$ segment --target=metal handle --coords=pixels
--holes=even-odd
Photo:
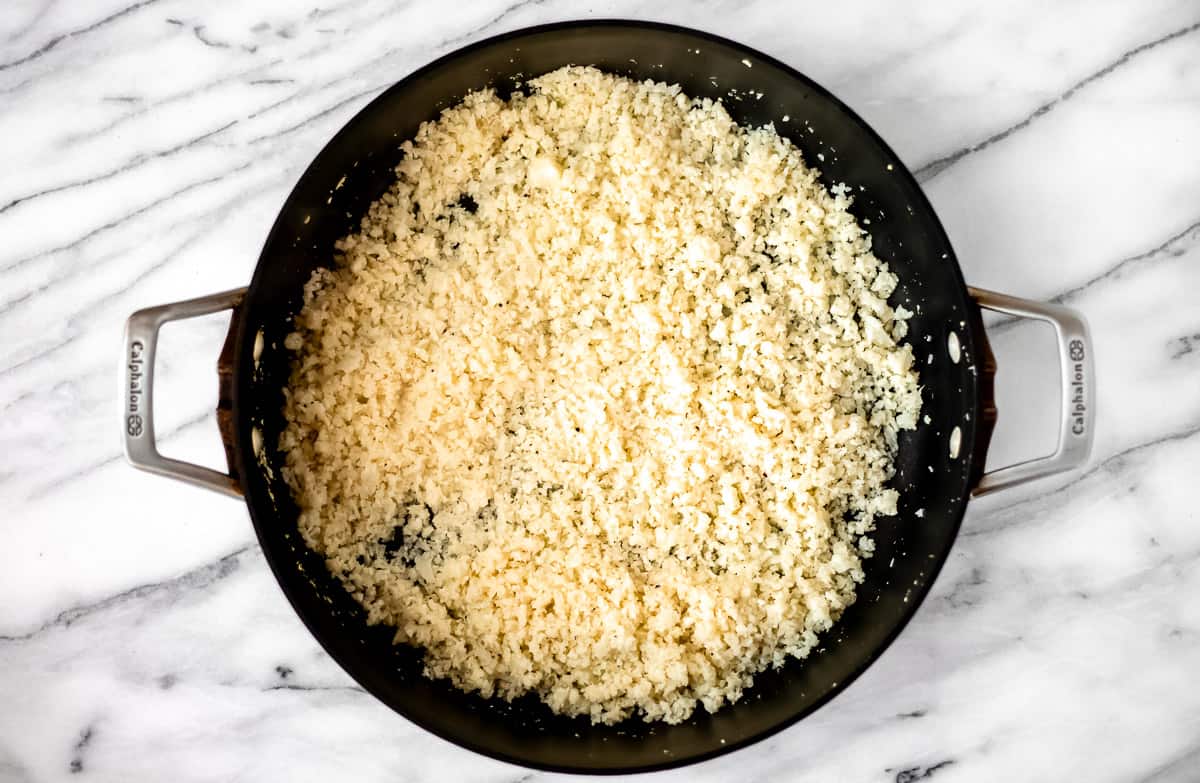
[[[205,467],[165,457],[157,451],[153,420],[153,377],[156,346],[159,330],[166,323],[236,308],[241,302],[247,289],[241,288],[203,297],[136,311],[128,320],[125,333],[125,360],[122,411],[122,425],[125,456],[134,467],[157,474],[180,480],[234,497],[241,497],[240,485],[233,476]]]
[[[981,289],[969,288],[970,295],[981,308],[1021,317],[1042,320],[1052,324],[1057,337],[1061,367],[1061,415],[1057,447],[1052,454],[984,473],[971,494],[978,496],[1077,468],[1086,463],[1091,450],[1094,426],[1095,396],[1092,344],[1085,318],[1075,310],[1063,306],[1026,300]]]

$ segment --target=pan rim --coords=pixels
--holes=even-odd
[[[763,730],[720,746],[651,763],[616,766],[563,765],[541,762],[480,744],[465,736],[452,736],[415,718],[405,709],[380,696],[356,673],[361,665],[327,643],[294,593],[287,567],[292,564],[272,556],[278,542],[269,532],[270,520],[262,519],[250,497],[250,478],[257,465],[249,437],[236,437],[237,474],[243,477],[244,499],[265,559],[290,606],[323,650],[368,694],[411,723],[452,744],[493,759],[531,769],[558,773],[599,775],[636,774],[673,769],[708,760],[754,745],[792,726],[822,708],[849,687],[886,652],[913,619],[940,573],[958,536],[968,503],[970,487],[982,464],[982,455],[974,448],[963,448],[964,487],[951,504],[952,525],[944,546],[927,570],[927,578],[911,592],[905,612],[870,653],[861,657],[851,671],[811,703]],[[964,313],[974,313],[961,270],[945,230],[915,176],[880,135],[851,108],[825,88],[786,63],[739,42],[695,28],[653,21],[606,18],[559,21],[526,27],[491,36],[446,53],[397,80],[355,113],[329,140],[310,161],[285,200],[265,240],[246,294],[246,303],[253,302],[255,292],[263,286],[265,251],[278,242],[287,229],[285,217],[296,209],[295,198],[313,175],[319,161],[367,115],[413,81],[432,75],[443,66],[477,50],[555,32],[593,28],[647,30],[680,35],[728,47],[775,68],[827,100],[879,146],[895,167],[894,173],[912,190],[913,208],[928,214],[938,242],[950,249],[946,267],[953,280],[946,283],[960,293]],[[255,331],[244,316],[237,324],[235,365],[240,379],[250,378],[253,370],[252,353]],[[243,382],[235,379],[232,404],[237,433],[248,433],[253,425],[250,416],[251,406],[239,404]],[[967,351],[975,355],[983,335],[969,317],[964,332]],[[965,444],[975,444],[977,415],[962,424]],[[975,409],[982,403],[978,382],[962,392],[973,396]]]

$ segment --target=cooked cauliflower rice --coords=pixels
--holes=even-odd
[[[608,724],[634,715],[673,723],[737,700],[757,672],[806,655],[853,600],[876,516],[896,513],[897,493],[888,487],[899,430],[914,428],[921,398],[910,347],[901,344],[910,313],[887,302],[897,283],[849,212],[845,188],[825,189],[794,147],[771,128],[740,128],[717,101],[687,98],[677,86],[630,80],[571,66],[530,81],[529,95],[474,92],[406,142],[395,185],[370,209],[358,232],[340,241],[335,268],[314,273],[286,346],[294,355],[280,440],[304,538],[367,611],[370,622],[394,626],[396,642],[423,647],[426,673],[487,697],[536,693],[553,711]]]

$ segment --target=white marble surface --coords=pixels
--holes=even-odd
[[[861,781],[986,780],[1188,781],[1200,779],[1200,520],[1194,498],[1200,459],[1200,3],[1183,2],[932,3],[906,9],[882,0],[811,5],[775,0],[639,3],[338,1],[221,3],[174,0],[8,0],[0,17],[0,467],[0,780],[548,780],[461,750],[414,727],[359,690],[320,650],[292,613],[266,570],[242,504],[132,470],[119,458],[116,375],[122,321],[136,308],[246,284],[273,216],[299,174],[328,137],[383,87],[439,54],[502,30],[582,16],[649,17],[717,31],[781,58],[828,86],[865,116],[921,176],[973,284],[1080,307],[1092,322],[1098,359],[1099,422],[1093,463],[1083,474],[973,503],[949,563],[908,631],[862,679],[811,718],[759,745],[661,778],[665,780]],[[159,356],[159,427],[172,454],[219,465],[212,366],[225,326],[216,318],[167,328]],[[1050,439],[1056,390],[1048,341],[1033,328],[997,331],[1001,416],[993,458],[1024,456]]]

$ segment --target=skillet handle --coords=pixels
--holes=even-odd
[[[125,347],[123,376],[122,423],[124,450],[127,460],[136,468],[190,483],[234,497],[242,497],[240,483],[235,476],[198,465],[164,457],[157,450],[153,421],[153,384],[156,344],[160,328],[168,322],[210,314],[229,309],[235,310],[233,325],[237,326],[236,311],[247,289],[241,288],[207,296],[136,311],[127,322],[125,333]],[[227,350],[235,329],[231,327]]]
[[[979,307],[1015,316],[1046,321],[1052,325],[1057,338],[1061,368],[1061,405],[1059,435],[1056,448],[1052,454],[984,473],[972,492],[972,496],[978,496],[1081,467],[1087,461],[1093,443],[1095,407],[1094,359],[1088,326],[1081,313],[1068,307],[1022,299],[976,288],[969,288],[969,293]]]

